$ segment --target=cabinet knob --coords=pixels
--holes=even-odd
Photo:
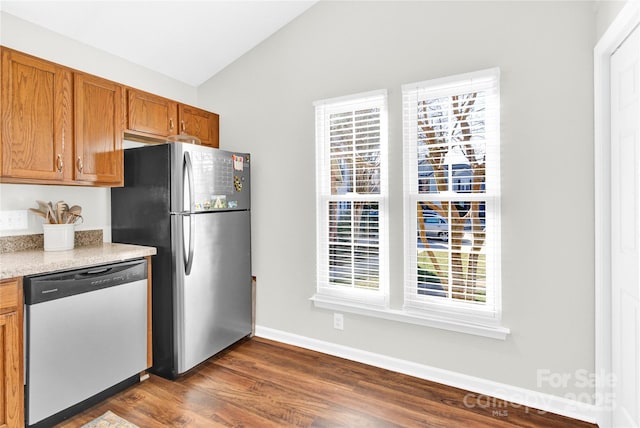
[[[83,165],[82,158],[79,156],[77,159],[77,168],[80,173],[84,172],[83,171]]]
[[[64,162],[63,162],[61,154],[58,154],[57,157],[57,170],[58,172],[62,172],[63,170]]]

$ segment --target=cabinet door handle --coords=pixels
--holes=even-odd
[[[174,124],[173,119],[169,119],[170,130],[173,130],[174,126]]]
[[[185,124],[183,119],[181,122],[181,132],[185,132]]]
[[[63,170],[64,162],[63,162],[61,154],[58,154],[57,157],[57,170],[58,172],[62,172]]]
[[[77,168],[80,173],[84,172],[83,171],[83,165],[82,158],[79,156],[77,159]]]

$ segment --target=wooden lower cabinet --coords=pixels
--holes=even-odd
[[[0,428],[15,428],[24,426],[24,397],[23,374],[23,356],[22,285],[19,279],[0,280],[0,379],[2,383],[0,390]]]

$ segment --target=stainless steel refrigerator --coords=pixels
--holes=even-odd
[[[111,189],[112,242],[155,246],[158,254],[152,259],[152,283],[153,373],[173,379],[251,333],[251,306],[250,193],[250,155],[245,153],[234,153],[202,146],[180,143],[168,143],[125,150],[124,161],[125,174],[124,187]]]

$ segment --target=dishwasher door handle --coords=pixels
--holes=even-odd
[[[110,273],[113,269],[108,267],[107,268],[103,268],[92,270],[88,270],[84,272],[79,273],[75,275],[74,279],[86,279],[92,277],[99,276]]]
[[[109,272],[113,269],[111,268],[104,268],[100,269],[92,270],[87,271],[82,274],[83,275],[87,276],[96,275]]]

